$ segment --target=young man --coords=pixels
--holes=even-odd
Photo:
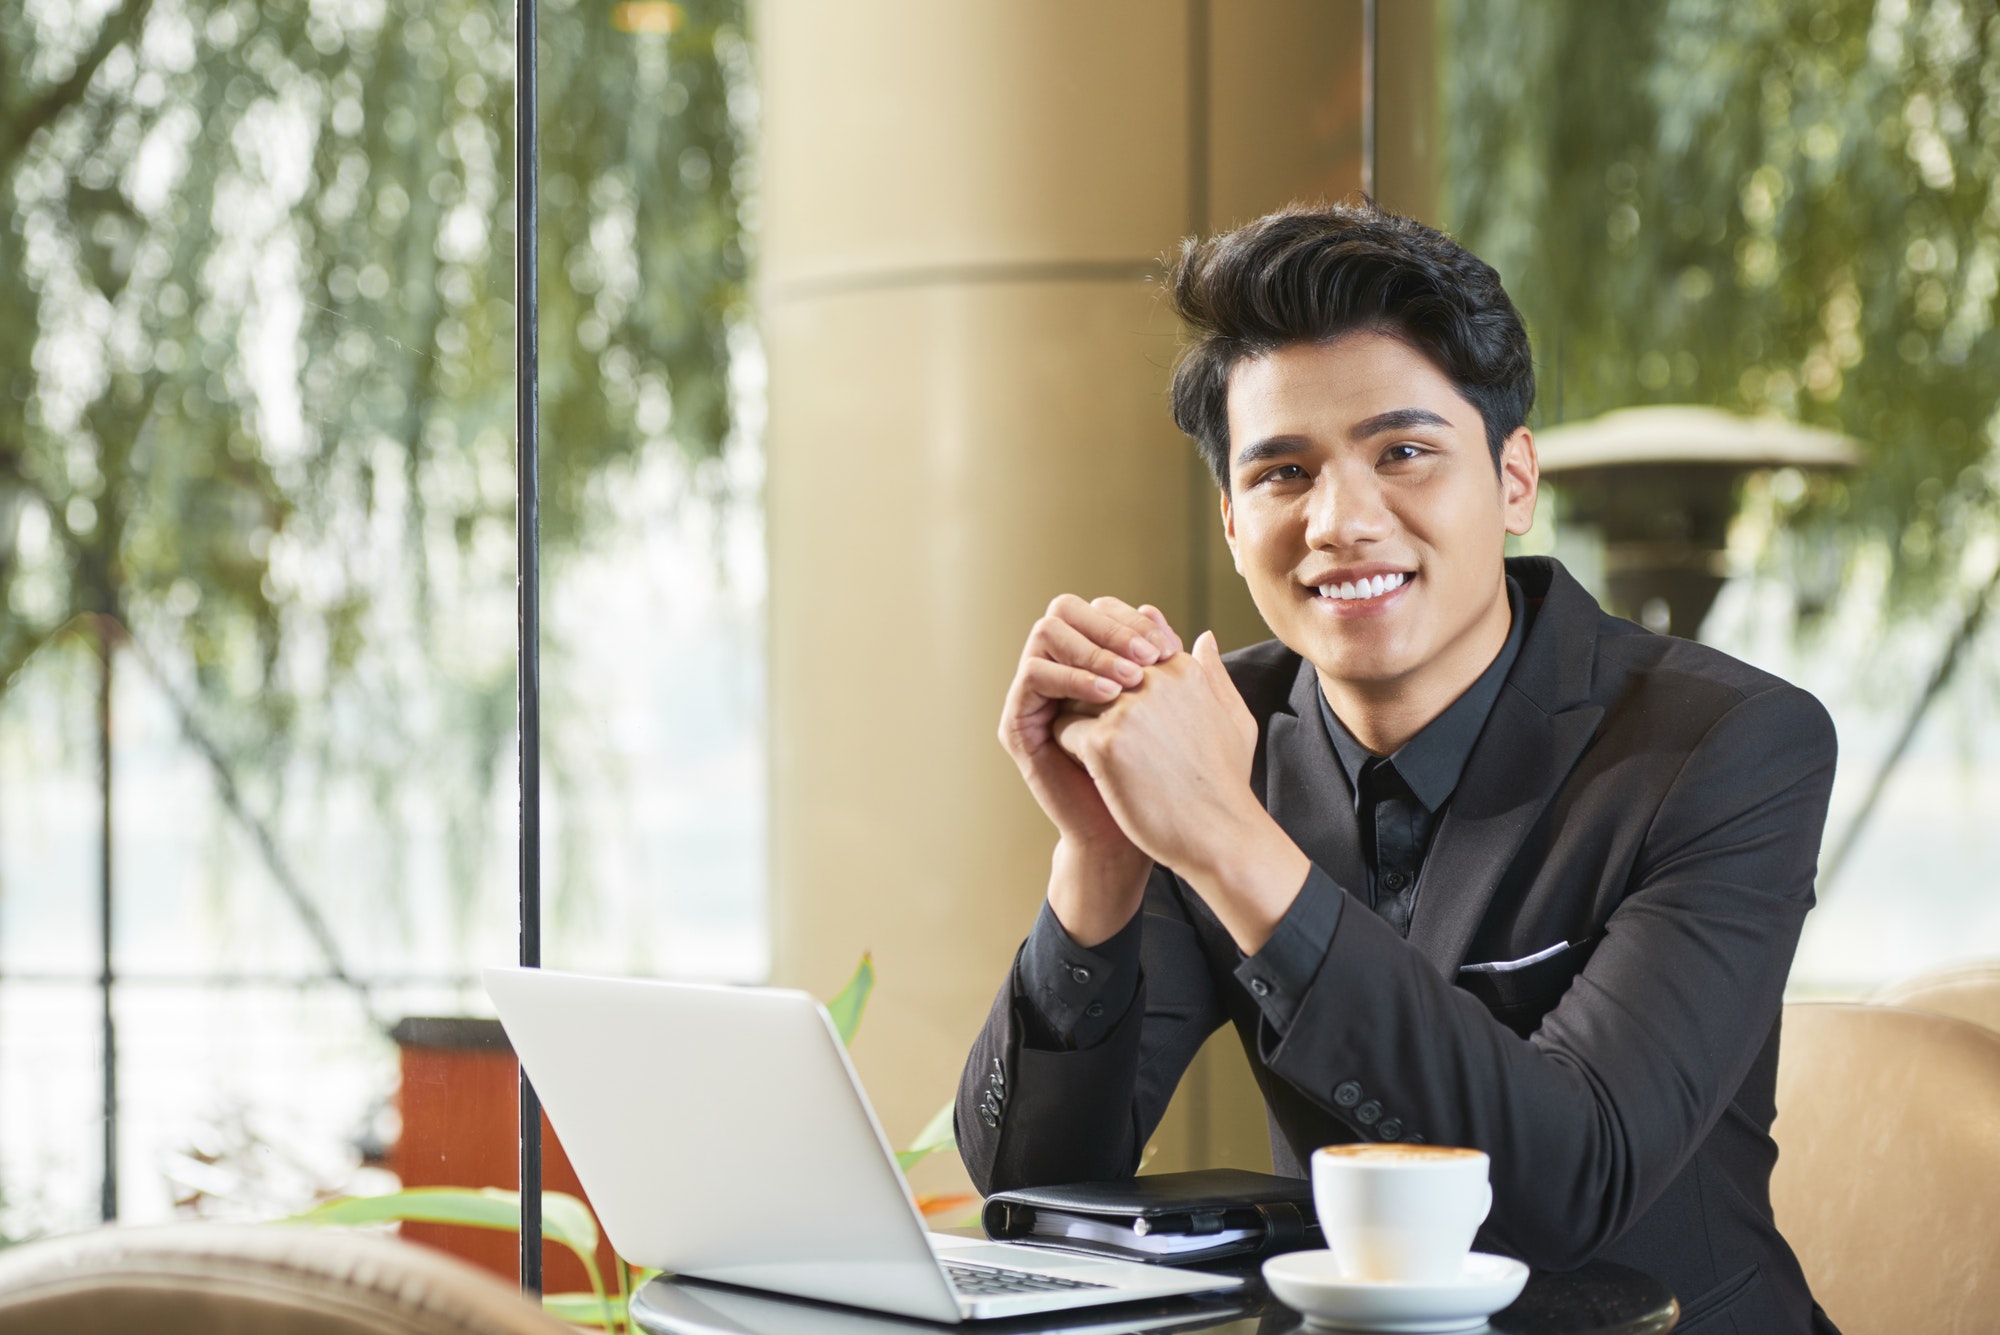
[[[1156,609],[1063,596],[1033,628],[1005,705],[1000,738],[1059,833],[1045,906],[973,1049],[957,1099],[958,1143],[981,1189],[1129,1176],[1188,1061],[1219,1024],[1234,1024],[1267,1102],[1276,1171],[1300,1176],[1317,1145],[1364,1140],[1474,1145],[1491,1155],[1494,1204],[1478,1245],[1557,1270],[1604,1256],[1656,1275],[1679,1296],[1684,1316],[1747,1332],[1828,1331],[1767,1201],[1781,994],[1811,891],[1836,754],[1831,721],[1812,696],[1713,650],[1611,618],[1552,560],[1503,558],[1505,535],[1529,529],[1537,491],[1531,354],[1521,321],[1491,268],[1423,225],[1366,206],[1287,210],[1183,251],[1173,301],[1193,340],[1173,381],[1174,414],[1216,472],[1229,547],[1274,640],[1222,658],[1206,633],[1188,651]]]

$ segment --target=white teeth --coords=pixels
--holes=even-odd
[[[1402,586],[1407,581],[1407,573],[1398,572],[1354,581],[1319,586],[1318,591],[1323,597],[1348,601],[1359,601],[1379,597]]]

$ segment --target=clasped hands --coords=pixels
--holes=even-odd
[[[1065,595],[1055,600],[1030,633],[1005,703],[999,736],[1036,800],[1060,832],[1049,890],[1050,905],[1071,937],[1088,948],[1117,933],[1139,909],[1148,872],[1155,861],[1173,869],[1199,893],[1247,954],[1259,949],[1297,893],[1310,863],[1265,811],[1249,786],[1258,728],[1223,664],[1212,633],[1203,632],[1189,652],[1157,608]]]

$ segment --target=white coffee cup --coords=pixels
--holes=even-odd
[[[1350,1280],[1440,1284],[1458,1277],[1477,1231],[1491,1207],[1488,1155],[1478,1150],[1441,1146],[1384,1143],[1328,1146],[1311,1157],[1314,1198],[1323,1237],[1344,1277]]]

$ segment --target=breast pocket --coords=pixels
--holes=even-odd
[[[1588,960],[1601,937],[1595,936],[1578,942],[1557,943],[1544,950],[1516,959],[1469,963],[1459,969],[1456,985],[1479,999],[1499,1021],[1524,1037],[1534,1031],[1548,1011],[1554,1008]]]

